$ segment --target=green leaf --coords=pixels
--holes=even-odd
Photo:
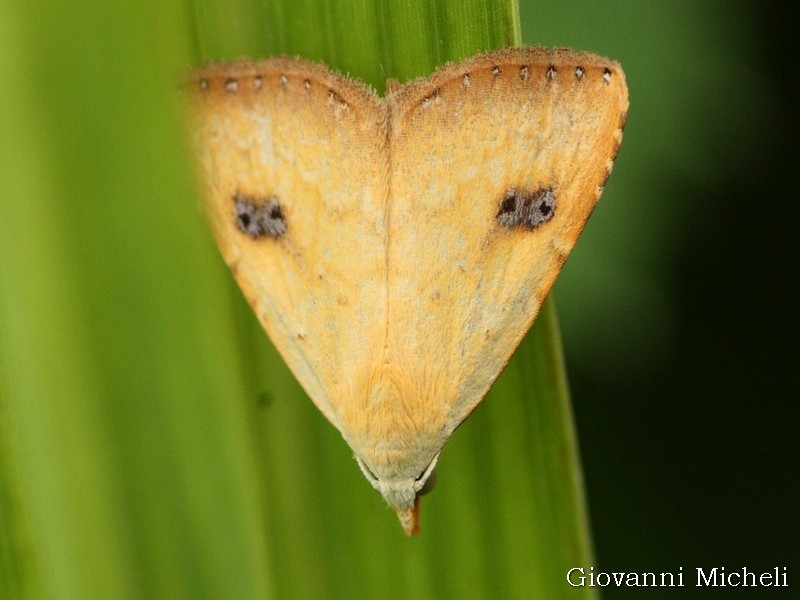
[[[403,540],[391,514],[375,508],[382,502],[361,479],[340,436],[311,408],[310,400],[299,405],[295,399],[303,394],[296,385],[286,400],[276,391],[270,416],[264,420],[265,460],[271,500],[281,508],[270,540],[281,559],[280,572],[304,574],[286,577],[288,591],[318,593],[319,581],[361,581],[358,585],[340,588],[345,596],[372,583],[375,593],[387,597],[438,595],[445,592],[458,597],[562,597],[566,572],[572,566],[591,564],[591,550],[580,468],[556,319],[550,301],[506,371],[475,415],[455,434],[443,453],[437,490],[422,500],[422,534],[419,540]],[[403,81],[428,74],[446,61],[456,61],[478,52],[519,43],[517,8],[513,2],[425,2],[421,3],[364,1],[323,3],[273,2],[270,22],[280,23],[259,54],[294,54],[328,63],[342,72],[359,77],[382,92],[386,77]],[[260,357],[247,368],[263,372],[262,389],[269,389],[276,376],[284,384],[292,379],[273,350],[252,348],[253,336],[264,338],[255,320],[251,318],[252,336],[245,352]],[[244,46],[220,55],[203,55],[205,60],[249,55]],[[330,530],[347,537],[347,546],[331,542]],[[594,592],[585,587],[573,593],[594,598]],[[286,452],[292,455],[290,471],[286,473]],[[452,557],[443,562],[431,558],[439,555]],[[306,535],[291,536],[301,526]],[[309,522],[314,511],[323,513]]]
[[[14,7],[0,3],[0,107],[0,317],[2,493],[3,569],[0,595],[5,598],[139,598],[266,597],[268,588],[267,545],[262,526],[264,505],[229,331],[226,274],[221,268],[196,205],[176,88],[188,61],[180,40],[188,40],[185,29],[168,30],[167,22],[185,27],[185,17],[163,4],[77,1],[66,4],[33,0]]]
[[[310,402],[267,341],[213,247],[197,205],[177,87],[193,53],[196,61],[286,53],[322,60],[383,90],[386,78],[402,80],[425,75],[444,62],[520,41],[517,7],[509,1],[422,2],[362,0],[260,2],[195,0],[184,13],[169,3],[97,3],[79,0],[62,5],[35,0],[0,4],[0,80],[13,84],[0,86],[0,385],[0,596],[10,598],[409,598],[563,597],[568,567],[591,564],[589,535],[557,326],[550,303],[487,399],[455,435],[441,457],[438,489],[423,499],[421,537],[405,539],[394,515],[361,476],[345,443]],[[594,597],[585,587],[569,591],[576,597]]]

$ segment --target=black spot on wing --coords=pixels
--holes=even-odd
[[[528,192],[511,187],[506,193],[505,197],[501,200],[500,207],[497,217],[500,225],[507,228],[518,227],[533,229],[550,220],[554,216],[556,205],[556,196],[552,187],[538,189],[532,192]]]
[[[233,197],[236,225],[240,231],[255,240],[265,237],[278,238],[285,234],[287,229],[286,219],[277,197],[258,197],[242,195],[237,193]]]

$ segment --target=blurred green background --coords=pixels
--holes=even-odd
[[[554,2],[525,5],[523,27],[527,41],[585,47],[616,57],[624,66],[631,91],[631,107],[623,145],[605,196],[556,287],[598,560],[603,569],[651,569],[654,565],[764,569],[788,566],[790,589],[662,590],[605,590],[605,598],[674,597],[798,597],[797,577],[800,572],[800,407],[800,340],[798,268],[798,101],[795,64],[800,16],[796,4],[744,2]]]
[[[423,505],[423,540],[404,540],[395,521],[362,479],[338,435],[307,400],[290,405],[280,399],[302,396],[292,376],[277,370],[269,385],[277,392],[252,400],[265,364],[276,359],[233,287],[201,220],[185,148],[176,82],[201,46],[186,5],[169,3],[0,2],[0,398],[0,443],[0,597],[126,598],[172,596],[221,598],[292,597],[417,597],[533,597],[525,566],[548,561],[523,539],[532,525],[508,508],[494,530],[479,515],[506,503],[523,468],[524,447],[505,455],[501,413],[519,409],[496,392],[457,433],[443,458],[439,486]],[[787,565],[791,586],[800,568],[800,507],[797,240],[797,128],[796,57],[798,10],[787,3],[723,2],[521,2],[523,42],[595,51],[622,62],[632,100],[624,142],[605,194],[555,288],[581,450],[598,570],[663,571],[718,566],[764,570]],[[711,598],[710,590],[603,590],[605,598]],[[238,32],[264,33],[235,13],[213,17]],[[791,588],[761,591],[766,598],[796,597]],[[719,597],[757,597],[746,590],[727,588]]]

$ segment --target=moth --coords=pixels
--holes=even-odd
[[[482,54],[403,85],[389,81],[384,98],[359,82],[303,59],[282,57],[253,62],[208,65],[193,73],[190,95],[193,134],[209,222],[222,255],[271,340],[319,410],[341,433],[368,481],[396,511],[406,534],[417,533],[419,501],[448,438],[478,405],[530,327],[601,194],[621,142],[629,98],[622,69],[612,60],[566,49],[510,48]]]

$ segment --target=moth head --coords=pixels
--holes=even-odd
[[[396,511],[405,533],[410,536],[418,534],[419,512],[419,497],[431,491],[436,483],[435,469],[439,456],[438,452],[423,471],[412,477],[405,477],[395,474],[381,473],[380,469],[372,468],[360,457],[355,456],[359,466],[367,479],[374,488],[381,493],[388,505]]]

